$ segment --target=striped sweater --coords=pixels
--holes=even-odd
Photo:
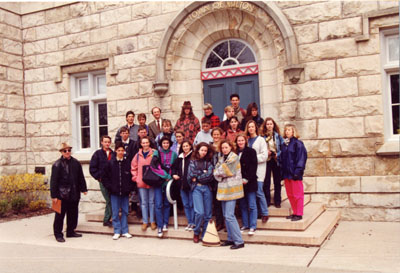
[[[223,155],[219,155],[218,162],[215,167],[214,172],[214,178],[218,181],[217,200],[223,201],[227,201],[239,199],[244,197],[243,185],[240,162],[239,157],[235,153],[231,152],[225,161]]]

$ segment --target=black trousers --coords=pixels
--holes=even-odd
[[[274,184],[274,202],[275,206],[281,204],[281,179],[280,168],[275,160],[273,158],[267,162],[266,177],[265,175],[264,186],[264,191],[266,199],[268,206],[271,204],[271,194],[270,190],[271,182],[271,172],[272,172]]]
[[[77,226],[78,220],[78,210],[79,200],[77,201],[68,201],[62,200],[61,205],[61,214],[60,214],[56,212],[55,215],[53,226],[54,235],[56,238],[61,237],[63,237],[63,231],[62,233],[64,218],[66,214],[67,217],[67,235],[73,233]]]
[[[216,225],[219,226],[224,226],[224,219],[222,209],[221,201],[217,200],[216,197],[217,193],[217,189],[213,190],[212,192],[213,196],[213,214],[215,215],[216,221]]]

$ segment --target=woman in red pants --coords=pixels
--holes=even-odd
[[[304,199],[303,176],[307,159],[307,152],[303,142],[299,138],[295,125],[291,124],[285,125],[284,134],[285,138],[283,143],[281,145],[281,165],[282,177],[285,183],[286,192],[292,208],[293,215],[286,217],[292,221],[297,221],[301,220],[303,215]]]

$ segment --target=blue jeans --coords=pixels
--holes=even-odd
[[[207,185],[200,185],[202,186],[196,185],[193,191],[193,195],[194,215],[195,216],[194,220],[195,224],[194,232],[195,236],[200,234],[201,227],[203,227],[201,237],[202,239],[207,228],[208,223],[212,216],[212,193]]]
[[[235,243],[235,245],[243,244],[244,242],[242,238],[242,235],[240,231],[239,225],[235,216],[235,210],[236,200],[233,200],[229,201],[222,201],[222,208],[225,220],[226,227],[227,231],[227,240]]]
[[[155,222],[155,218],[154,216],[155,210],[155,206],[154,197],[155,199],[154,189],[152,188],[146,189],[148,188],[138,188],[140,197],[140,201],[142,213],[142,219],[143,223],[149,224],[149,215],[150,217],[150,221],[151,223]]]
[[[258,181],[258,187],[256,195],[257,197],[257,203],[258,201],[260,208],[262,217],[263,216],[268,216],[268,207],[267,203],[263,189],[264,182],[262,181]]]
[[[181,190],[180,192],[182,201],[184,208],[185,213],[188,223],[189,224],[193,224],[194,226],[194,218],[193,199],[192,193],[189,189],[189,191]]]
[[[241,199],[240,198],[239,204],[241,209],[242,217],[242,222],[244,227],[249,228],[256,229],[257,225],[257,209],[256,196],[256,192],[247,192],[249,193],[245,193],[245,197]]]
[[[111,198],[112,218],[112,222],[114,229],[114,234],[121,234],[128,233],[128,223],[127,219],[129,211],[129,196],[123,196],[115,195],[111,194]],[[119,211],[121,208],[121,219],[119,219]]]
[[[168,225],[169,221],[170,211],[170,204],[166,196],[166,194],[165,189],[164,191],[162,187],[155,187],[154,190],[156,219],[157,225],[158,228],[162,228],[164,225]]]

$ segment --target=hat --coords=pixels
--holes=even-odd
[[[61,145],[61,148],[59,150],[60,152],[68,148],[72,149],[72,147],[66,143],[64,141]]]
[[[210,103],[206,103],[203,107],[203,110],[209,109],[213,109],[212,105]]]
[[[190,101],[184,101],[183,106],[182,104],[182,108],[192,108],[191,103]]]
[[[162,146],[162,142],[166,140],[168,140],[170,145],[170,147],[169,147],[170,149],[173,144],[173,142],[170,137],[169,137],[165,135],[159,140],[159,143],[158,143],[161,148]]]

